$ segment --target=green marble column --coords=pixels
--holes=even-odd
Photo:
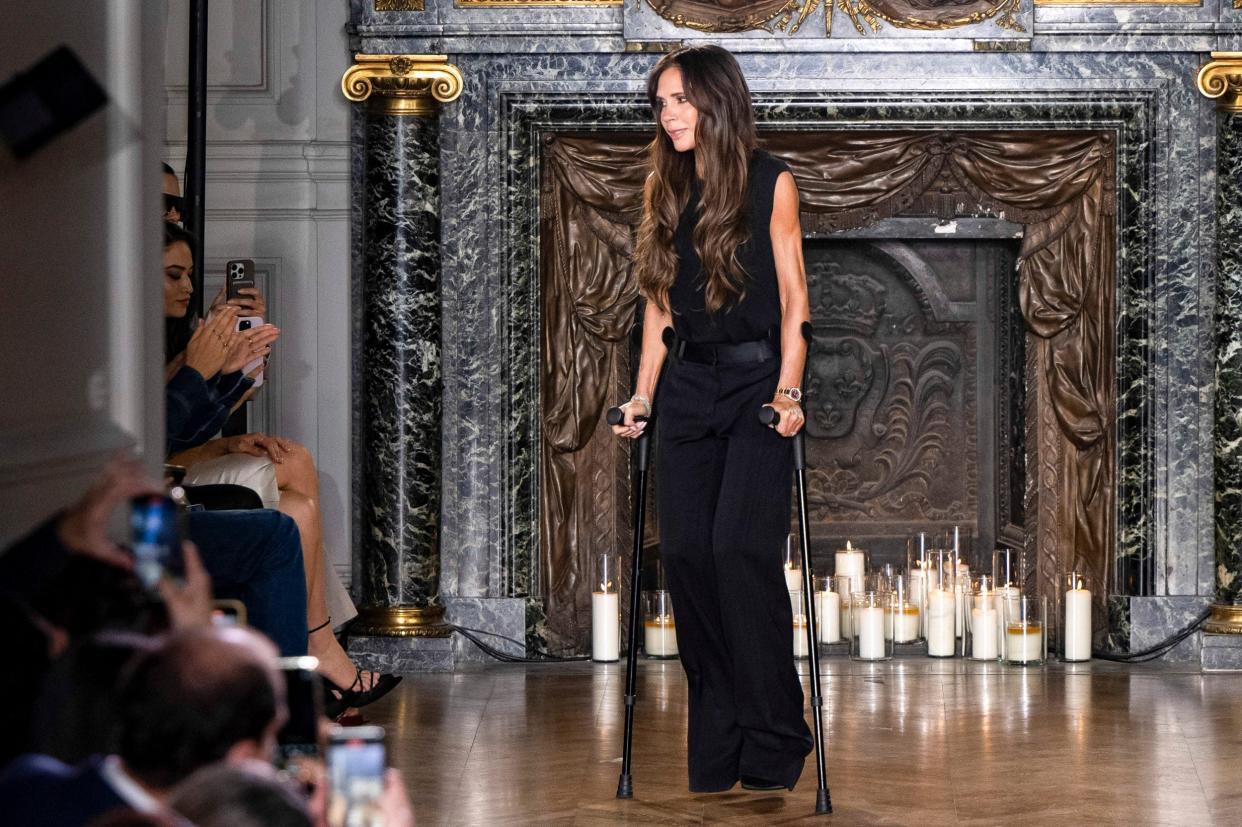
[[[441,474],[441,351],[439,145],[439,105],[457,98],[462,88],[461,74],[440,55],[359,55],[342,80],[342,89],[349,100],[366,101],[364,192],[363,318],[361,386],[355,390],[363,412],[360,498],[365,522],[360,528],[362,603],[355,631],[363,635],[399,637],[448,637],[439,595]]]
[[[1216,599],[1206,630],[1210,632],[1242,634],[1242,53],[1213,52],[1212,61],[1201,68],[1197,82],[1200,92],[1217,101],[1217,224],[1216,231],[1217,259],[1214,332],[1216,364],[1214,403],[1214,455]]]

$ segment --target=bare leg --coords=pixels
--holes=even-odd
[[[323,626],[329,619],[324,592],[322,527],[319,508],[317,472],[309,452],[300,444],[283,462],[275,465],[280,496],[279,510],[295,520],[301,533],[304,565],[306,570],[309,629],[315,629],[308,639],[308,652],[320,660],[320,674],[346,690],[355,683],[356,667],[337,640],[330,624]],[[377,678],[376,673],[363,671],[360,690],[370,690]]]

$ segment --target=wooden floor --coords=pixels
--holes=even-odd
[[[811,759],[794,793],[689,794],[685,766],[685,679],[678,662],[642,662],[635,745],[635,799],[615,799],[623,728],[623,665],[492,665],[461,674],[409,676],[393,695],[367,709],[368,718],[388,728],[391,762],[404,772],[421,825],[694,823],[875,825],[1007,824],[1149,824],[1172,825],[1242,824],[1242,675],[1210,674],[1153,665],[1127,667],[1103,663],[1030,669],[921,658],[867,666],[837,659],[824,662],[832,817],[812,818],[816,780]]]

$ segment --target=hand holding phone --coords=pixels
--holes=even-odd
[[[255,387],[262,387],[264,376],[263,367],[274,343],[280,334],[279,329],[272,325],[264,323],[263,318],[256,316],[246,316],[237,318],[237,329],[239,336],[239,342],[224,369],[227,374],[240,369],[247,376],[254,374]]]
[[[166,574],[183,579],[185,573],[176,506],[172,499],[163,495],[149,494],[134,497],[131,501],[131,546],[134,557],[134,571],[142,585],[151,593],[157,592],[160,581]]]

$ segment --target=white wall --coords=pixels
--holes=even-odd
[[[70,46],[109,95],[108,105],[25,161],[16,161],[0,149],[0,358],[0,547],[75,498],[114,451],[127,447],[141,451],[156,471],[163,460],[163,392],[158,159],[163,138],[162,73],[157,59],[163,50],[163,3],[132,0],[97,3],[0,3],[0,84],[32,65],[61,44]]]
[[[348,15],[347,0],[214,0],[209,6],[207,161],[205,266],[209,297],[220,284],[225,260],[251,257],[267,285],[271,320],[283,330],[271,362],[270,382],[254,412],[271,433],[295,439],[309,447],[319,463],[327,550],[344,578],[349,579],[350,424],[349,251],[349,109],[338,84],[350,61],[344,29]],[[182,172],[186,148],[186,44],[188,37],[188,0],[169,0],[165,79],[168,105],[166,159]]]

